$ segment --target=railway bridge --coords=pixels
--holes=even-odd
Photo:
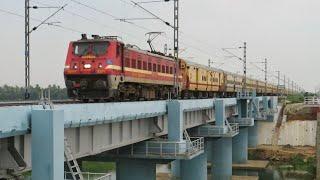
[[[257,146],[257,122],[262,121],[273,121],[277,108],[278,98],[274,96],[258,96],[251,92],[239,92],[235,98],[172,100],[102,103],[41,105],[28,105],[0,107],[0,177],[10,173],[18,172],[22,170],[32,170],[32,180],[38,180],[42,179],[59,180],[64,179],[64,161],[75,162],[71,169],[76,176],[78,169],[76,158],[81,166],[81,160],[94,161],[116,161],[116,172],[118,180],[151,180],[156,179],[156,164],[171,164],[171,169],[174,176],[184,180],[207,179],[207,162],[211,163],[211,173],[213,179],[230,179],[232,175],[232,163],[245,163],[248,159],[247,148]]]

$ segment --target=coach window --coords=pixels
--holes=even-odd
[[[166,66],[162,65],[162,73],[165,73],[165,67]]]
[[[132,68],[136,68],[136,59],[132,59],[132,63],[131,64]]]
[[[137,69],[142,69],[141,60],[138,60],[137,63]]]
[[[149,62],[148,65],[148,71],[152,71],[152,63]]]
[[[125,67],[130,67],[130,59],[129,58],[125,58]]]
[[[143,70],[147,70],[147,62],[143,61]]]
[[[168,75],[169,71],[169,66],[166,66],[166,72]]]
[[[173,67],[170,67],[170,74],[173,74]]]
[[[160,72],[161,72],[161,65],[159,63],[158,66],[157,71]]]
[[[157,68],[156,64],[153,64],[153,72],[157,72],[156,66]]]

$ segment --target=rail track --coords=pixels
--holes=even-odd
[[[39,100],[35,100],[33,101],[12,101],[4,102],[0,102],[0,107],[16,106],[33,105],[37,105],[41,104],[41,101]],[[50,101],[54,104],[72,104],[81,103],[80,101],[68,99],[66,100],[52,100]]]

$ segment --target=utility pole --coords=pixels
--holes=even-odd
[[[211,67],[211,64],[215,63],[210,59],[208,59],[208,67]]]
[[[29,0],[25,0],[25,99],[29,99],[30,98],[30,94],[29,90],[30,86],[30,23],[29,4]]]
[[[243,66],[244,70],[244,90],[246,90],[246,86],[247,84],[246,80],[247,68],[247,63],[246,59],[247,55],[246,56],[247,50],[247,46],[245,41],[244,44],[244,48],[243,46],[244,51],[244,55],[243,59],[244,63],[244,68]]]
[[[284,93],[286,93],[286,76],[284,74]]]
[[[290,93],[290,79],[288,77],[288,93]]]
[[[280,71],[278,71],[280,70],[276,71],[278,75],[277,78],[278,79],[277,86],[277,91],[279,96],[279,92],[280,80]]]
[[[243,48],[243,72],[244,76],[243,81],[243,91],[246,91],[247,81],[246,83],[247,76],[246,78],[247,74],[246,76],[247,72],[247,59],[246,61],[247,57],[247,44],[248,43],[244,42],[244,46],[239,48]]]
[[[53,23],[46,22],[64,8],[67,4],[61,7],[46,7],[30,6],[30,0],[25,0],[25,99],[29,99],[30,97],[30,91],[29,93],[30,87],[30,35],[32,32],[37,30],[41,25],[45,24],[49,25],[53,25]],[[34,27],[30,30],[30,8],[36,9],[41,8],[58,8],[58,10],[53,13],[45,19],[38,24],[38,25]]]
[[[267,59],[266,57],[264,62],[265,66],[265,92],[267,95]]]
[[[174,0],[174,56],[175,60],[174,77],[174,89],[175,97],[178,97],[178,91],[179,86],[178,81],[178,72],[177,72],[179,68],[178,69],[179,63],[179,0]]]
[[[243,92],[246,91],[246,87],[247,83],[246,84],[247,76],[247,44],[248,43],[244,42],[244,45],[240,47],[237,48],[242,49],[243,49],[243,57],[240,57],[237,55],[228,50],[229,49],[237,49],[235,48],[222,48],[222,50],[226,52],[230,55],[232,55],[229,57],[235,57],[241,61],[243,62],[243,73],[242,86],[242,90]]]

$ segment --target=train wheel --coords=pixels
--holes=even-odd
[[[89,99],[82,99],[83,104],[84,103],[88,103],[89,101]]]
[[[94,102],[97,103],[101,100],[99,99],[94,99]]]

